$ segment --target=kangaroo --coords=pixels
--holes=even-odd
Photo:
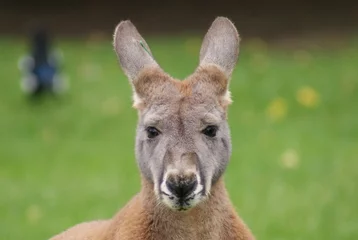
[[[136,158],[140,170],[142,187],[139,193],[111,219],[79,224],[52,238],[52,240],[72,239],[77,240],[220,240],[254,240],[253,234],[237,214],[230,200],[222,177],[231,156],[231,143],[227,117],[228,106],[231,102],[228,86],[231,75],[236,64],[239,52],[239,36],[235,27],[229,19],[219,16],[212,24],[203,41],[200,53],[200,63],[194,73],[182,81],[176,80],[163,71],[155,60],[147,44],[130,21],[122,21],[116,28],[114,36],[114,48],[120,63],[133,88],[134,107],[138,110],[139,119],[136,138]]]

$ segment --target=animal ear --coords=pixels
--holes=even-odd
[[[233,71],[237,61],[239,52],[239,36],[237,30],[232,22],[228,18],[222,17],[217,17],[212,24],[205,36],[202,45],[200,52],[200,66],[202,67],[208,64],[213,64],[220,68],[229,79]]]
[[[120,22],[116,28],[114,35],[114,48],[122,68],[132,84],[134,92],[133,96],[135,108],[141,109],[157,95],[156,93],[160,91],[167,86],[168,81],[167,80],[168,76],[163,72],[153,57],[148,45],[139,33],[134,25],[129,20]]]
[[[121,66],[125,74],[126,74],[130,81],[134,81],[142,70],[149,67],[155,67],[159,68],[159,66],[154,59],[148,45],[139,33],[136,28],[131,22],[132,21],[127,20],[119,23],[115,30],[114,37],[114,41],[113,45]]]

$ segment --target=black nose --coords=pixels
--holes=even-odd
[[[168,178],[166,182],[166,184],[169,190],[177,197],[182,199],[185,198],[191,194],[195,189],[197,185],[197,181],[196,178],[187,179],[183,179],[177,180],[174,178]]]

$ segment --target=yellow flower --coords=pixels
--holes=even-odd
[[[297,101],[302,105],[309,108],[312,108],[317,106],[319,102],[319,95],[313,88],[308,86],[303,86],[305,87],[300,88],[297,93],[296,96]]]
[[[31,205],[27,208],[26,212],[26,216],[29,223],[33,224],[37,224],[42,217],[43,216],[41,208],[37,205]]]
[[[268,114],[269,119],[273,121],[277,121],[281,120],[285,118],[287,114],[287,103],[285,99],[280,97],[275,99],[269,104],[269,105],[266,111],[267,116]]]
[[[295,149],[288,149],[282,154],[281,158],[281,162],[282,166],[286,168],[291,169],[297,168],[299,161],[299,157]]]

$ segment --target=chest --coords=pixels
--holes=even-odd
[[[117,232],[118,234],[114,240],[218,240],[222,239],[222,227],[218,222],[201,219],[197,219],[194,221],[169,221],[171,220],[163,221],[155,221],[155,220],[148,222],[145,224],[132,224],[129,226],[122,226],[120,231]]]
[[[217,240],[221,239],[220,236],[219,229],[206,229],[200,228],[199,224],[193,224],[193,225],[187,228],[183,228],[179,227],[170,231],[153,231],[150,238],[147,240],[189,240],[187,239],[194,240]]]

